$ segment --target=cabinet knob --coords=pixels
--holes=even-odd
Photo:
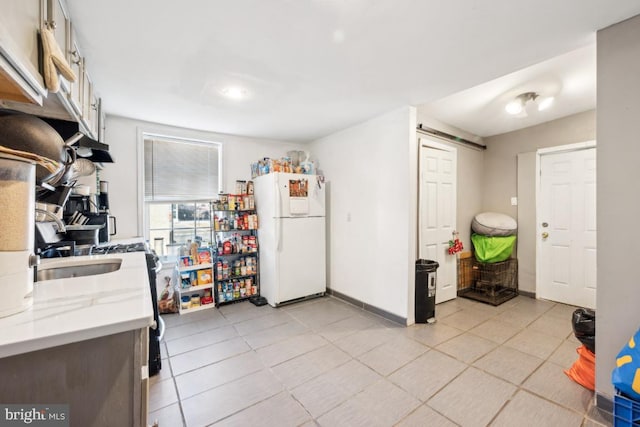
[[[56,21],[52,20],[50,20],[46,22],[47,26],[50,30],[55,30],[57,28],[57,24]]]
[[[31,254],[29,257],[29,267],[34,267],[40,265],[40,259],[39,255]]]

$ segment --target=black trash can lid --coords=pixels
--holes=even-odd
[[[421,259],[417,259],[419,260],[416,260],[416,268],[420,267],[420,270],[425,269],[429,271],[434,271],[439,267],[439,263],[437,261]]]

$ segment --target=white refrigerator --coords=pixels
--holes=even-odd
[[[285,303],[292,302],[313,296],[322,296],[326,290],[325,213],[325,182],[320,176],[288,173],[272,173],[254,178],[255,203],[258,215],[259,227],[258,231],[260,263],[260,293],[274,307]]]

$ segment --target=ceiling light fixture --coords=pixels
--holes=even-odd
[[[542,111],[548,108],[553,104],[554,98],[555,97],[543,97],[545,98],[540,98],[536,100],[536,101],[538,105],[538,111]]]
[[[531,92],[525,92],[515,97],[515,99],[508,103],[505,107],[506,112],[512,115],[517,115],[527,111],[527,104],[531,101],[535,105],[537,105],[537,110],[542,111],[550,107],[554,101],[554,97],[540,97],[539,93]]]
[[[235,86],[229,86],[231,87],[226,87],[221,90],[221,94],[228,98],[233,99],[239,100],[245,98],[247,95],[247,90],[243,88]]]

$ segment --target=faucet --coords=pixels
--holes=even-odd
[[[40,213],[54,220],[58,228],[58,232],[60,233],[64,233],[66,232],[66,228],[64,223],[53,213],[49,211],[37,208],[35,210],[36,213]]]

